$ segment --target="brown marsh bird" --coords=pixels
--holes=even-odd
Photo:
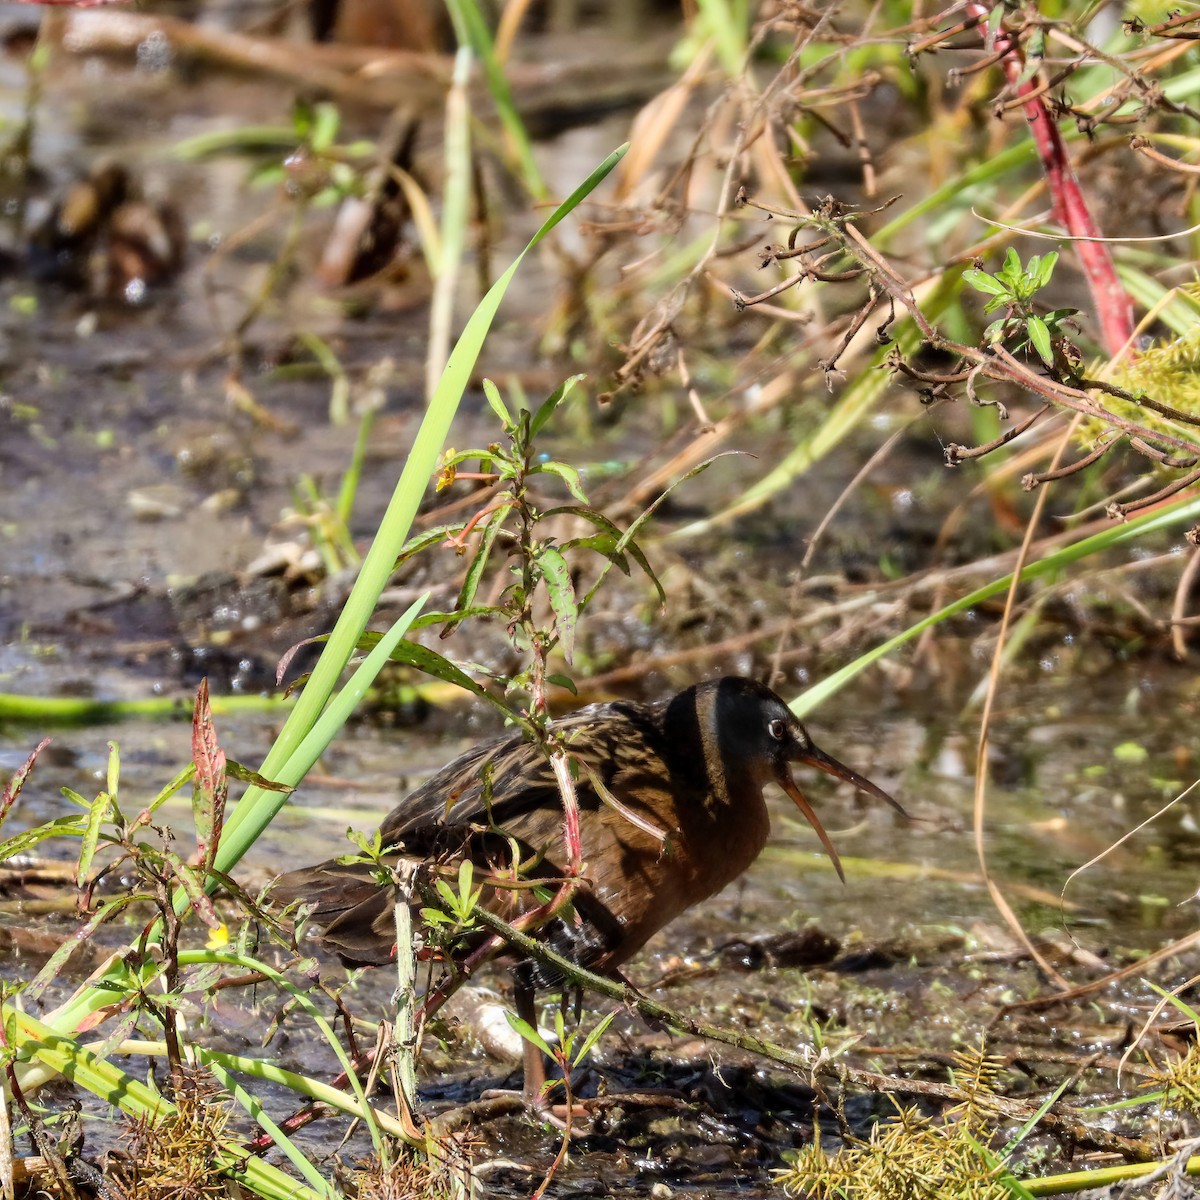
[[[905,812],[880,788],[816,747],[782,700],[766,686],[747,678],[729,677],[696,685],[654,705],[620,702],[592,705],[556,723],[573,764],[580,814],[583,878],[569,910],[544,926],[536,936],[578,964],[599,972],[614,971],[675,917],[736,879],[757,858],[769,835],[769,819],[762,788],[778,783],[807,818],[843,879],[837,853],[816,814],[791,777],[792,763],[810,764]],[[380,826],[381,841],[399,859],[455,865],[468,856],[481,872],[512,873],[513,849],[520,853],[524,878],[561,880],[566,870],[562,801],[555,776],[544,752],[517,732],[481,743],[450,763],[405,799]],[[301,900],[323,932],[320,940],[351,965],[387,963],[395,953],[394,892],[380,886],[366,865],[329,862],[281,876],[273,895],[284,901]],[[535,989],[562,983],[553,970],[527,960],[515,968],[517,1012],[533,1023]],[[530,891],[496,886],[484,903],[508,921],[537,904]],[[526,1099],[536,1100],[543,1077],[540,1056],[526,1049]]]

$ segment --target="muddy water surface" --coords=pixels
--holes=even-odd
[[[181,205],[192,236],[182,279],[137,308],[102,302],[10,272],[1,291],[0,689],[35,696],[189,699],[202,675],[218,693],[251,696],[272,690],[275,660],[293,642],[329,627],[344,580],[289,587],[262,559],[291,564],[308,546],[290,511],[303,476],[332,496],[353,448],[356,426],[329,424],[330,380],[291,362],[297,329],[331,339],[357,386],[385,354],[392,359],[353,528],[368,537],[419,419],[425,310],[419,284],[393,309],[351,322],[324,296],[301,286],[250,331],[239,377],[263,412],[238,409],[226,341],[278,235],[222,252],[229,237],[276,204],[269,190],[246,189],[244,168],[178,163],[168,153],[180,137],[252,118],[285,119],[278,91],[245,82],[178,82],[135,73],[123,105],[68,63],[43,107],[36,144],[41,212],[83,162],[105,153],[126,157],[155,189]],[[866,1057],[891,1070],[901,1052],[954,1050],[1008,1001],[1041,986],[983,887],[971,831],[977,710],[970,697],[989,664],[991,614],[980,613],[939,637],[931,656],[869,672],[810,721],[818,742],[897,795],[917,820],[907,825],[823,779],[807,781],[848,869],[844,888],[784,798],[777,797],[773,843],[743,880],[670,926],[628,967],[631,979],[703,1020],[746,1028],[788,1045],[861,1039]],[[1200,754],[1195,674],[1127,633],[1099,630],[1069,613],[1049,620],[1007,683],[992,731],[986,833],[988,865],[1028,930],[1065,973],[1086,979],[1104,958],[1153,949],[1192,930],[1200,805],[1190,796],[1069,882],[1068,878],[1191,783]],[[664,1088],[661,1107],[612,1106],[578,1142],[557,1194],[766,1194],[782,1154],[811,1135],[812,1096],[801,1082],[744,1054],[652,1030],[626,1014],[606,1039],[584,1091]],[[659,622],[644,591],[620,591],[584,638],[602,669],[722,638],[787,614],[792,574],[815,522],[872,447],[866,440],[833,456],[767,514],[702,542],[660,548],[674,603],[691,606],[687,622]],[[410,787],[494,727],[489,715],[456,708],[366,720],[350,727],[238,871],[242,882],[258,887],[277,870],[345,851],[346,825],[369,831]],[[65,812],[61,786],[90,797],[103,788],[109,740],[121,743],[123,797],[150,798],[190,756],[186,722],[129,720],[58,730],[11,822],[32,825]],[[818,572],[852,575],[884,546],[917,557],[964,474],[940,482],[915,509],[899,492],[913,473],[937,468],[932,430],[919,428],[883,478],[845,511]],[[461,1104],[513,1078],[512,1065],[486,1052],[465,1008],[451,1013],[423,1060],[423,1093],[434,1108]],[[525,1194],[557,1147],[552,1134],[512,1117],[481,1133],[491,1191]],[[633,690],[654,696],[718,671],[762,672],[774,640],[643,677]],[[593,426],[585,462],[628,462],[661,432],[651,411]],[[728,489],[760,470],[758,458],[724,466],[692,484],[659,526],[663,531],[720,506]],[[282,716],[231,712],[217,723],[227,753],[250,766],[260,762]],[[231,1046],[255,1046],[264,1015],[250,1003],[222,1002],[216,1027]],[[1046,1021],[1035,1030],[1016,1022],[994,1033],[999,1045],[1041,1046],[1049,1058],[1080,1039]],[[487,369],[551,377],[510,322]],[[37,723],[0,726],[0,775],[15,770],[46,730]],[[387,1013],[389,981],[368,976],[351,992],[367,1020]],[[836,653],[801,646],[782,691],[833,665]],[[458,445],[493,436],[473,395],[453,436]],[[309,1069],[334,1067],[300,1029],[281,1053]],[[503,661],[494,634],[461,634],[458,654]],[[555,144],[564,161],[594,159],[596,129]],[[750,428],[741,447],[769,457],[780,430]],[[189,806],[182,798],[162,810],[188,846]],[[1159,617],[1169,611],[1170,572],[1144,596]],[[1091,1049],[1109,1048],[1124,1035],[1118,1021],[1099,1023]],[[8,108],[19,112],[20,73],[7,66]],[[10,961],[8,975],[27,976],[36,955]],[[1140,1012],[1149,998],[1131,984],[1127,1006]],[[46,933],[62,935],[69,923],[45,917]],[[1185,979],[1187,961],[1160,977]],[[566,430],[561,453],[579,455]],[[333,1147],[319,1129],[313,1151]]]

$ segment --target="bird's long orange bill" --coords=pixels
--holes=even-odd
[[[886,802],[907,819],[908,813],[895,799],[872,782],[810,743],[805,752],[797,756],[796,761],[815,767],[822,771],[852,784],[863,792]],[[845,882],[844,872],[838,855],[828,835],[812,807],[797,786],[785,766],[780,772],[779,783],[813,827],[841,880]]]
[[[785,766],[778,779],[779,784],[792,800],[814,829],[842,882],[845,883],[845,875],[837,852],[828,834],[814,810],[797,786]]]

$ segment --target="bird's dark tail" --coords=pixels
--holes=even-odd
[[[391,962],[395,955],[394,890],[381,885],[368,863],[340,864],[332,860],[315,866],[287,873],[278,878],[271,893],[272,900],[279,906],[298,902],[308,911],[311,921],[320,928],[318,941],[337,954],[347,966],[382,965]]]

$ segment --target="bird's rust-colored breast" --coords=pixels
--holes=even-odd
[[[603,783],[615,804],[602,801],[583,814],[581,832],[585,879],[590,890],[622,926],[623,936],[598,965],[618,965],[638,951],[653,935],[688,908],[716,893],[746,870],[766,844],[770,822],[759,784],[754,779],[726,779],[718,761],[698,742],[691,742],[682,756],[633,725],[612,742]]]

